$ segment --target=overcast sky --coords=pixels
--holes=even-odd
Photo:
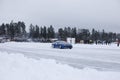
[[[24,21],[28,27],[32,22],[34,25],[36,24],[40,26],[44,26],[45,25],[47,26],[52,25],[56,28],[68,26],[72,27],[85,28],[91,29],[94,28],[98,30],[106,29],[104,30],[107,31],[120,32],[120,0],[0,0],[0,24],[5,23],[11,22],[11,20],[16,21]]]

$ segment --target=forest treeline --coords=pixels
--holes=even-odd
[[[40,40],[47,41],[51,39],[56,38],[60,40],[66,40],[67,36],[68,37],[76,38],[76,42],[79,42],[81,40],[86,40],[99,41],[97,40],[104,41],[108,41],[112,42],[117,40],[115,39],[119,39],[119,34],[111,32],[105,32],[104,28],[102,31],[97,31],[99,30],[92,29],[92,31],[91,31],[88,29],[82,29],[74,27],[70,28],[72,27],[69,27],[59,28],[56,32],[53,26],[52,25],[48,26],[41,26],[41,27],[37,25],[32,25],[32,23],[29,27],[29,31],[27,33],[26,28],[26,26],[24,22],[18,21],[20,22],[15,22],[11,21],[11,23],[7,23],[7,24],[4,23],[0,25],[0,36],[2,37],[6,37],[12,40],[17,37],[22,38],[37,40]]]

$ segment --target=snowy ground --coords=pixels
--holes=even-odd
[[[1,43],[0,46],[0,80],[120,80],[120,47],[118,47],[114,44],[108,46],[104,45],[89,45],[77,44],[73,45],[74,48],[70,50],[71,49],[55,49],[51,48],[51,44],[41,43],[23,43],[9,42],[7,43]],[[24,54],[26,56],[25,57],[22,55],[20,54]],[[41,58],[45,58],[46,59],[41,59]],[[13,54],[8,54],[11,53]],[[55,60],[50,60],[53,59]]]

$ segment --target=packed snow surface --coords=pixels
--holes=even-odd
[[[51,43],[23,43],[10,42],[6,43],[1,43],[0,46],[0,80],[120,80],[120,47],[117,47],[116,44],[106,45],[94,45],[96,44],[91,45],[85,44],[75,44],[73,45],[73,49],[54,49],[51,47]]]

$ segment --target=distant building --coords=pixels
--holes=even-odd
[[[120,40],[120,33],[118,34],[117,35],[117,39]]]
[[[71,44],[75,44],[75,38],[67,38],[67,42]]]
[[[10,39],[6,37],[0,37],[0,43],[2,43],[10,41]]]

